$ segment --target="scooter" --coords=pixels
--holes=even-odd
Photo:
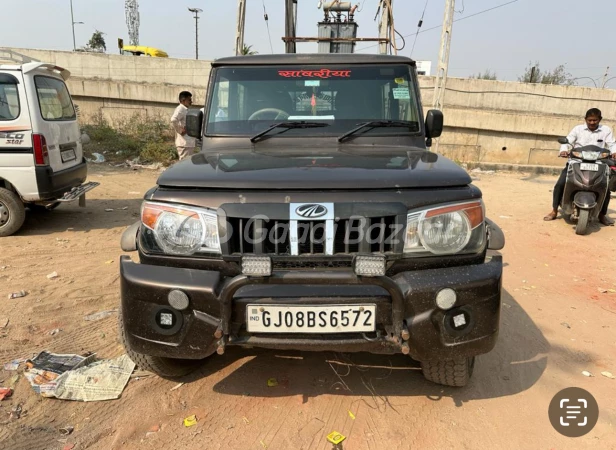
[[[569,161],[565,187],[561,204],[564,217],[568,217],[572,221],[576,221],[576,235],[582,235],[586,234],[589,224],[598,219],[599,214],[605,201],[606,195],[610,195],[609,188],[614,182],[610,180],[612,171],[609,164],[610,150],[594,145],[575,148],[568,142],[567,138],[559,138],[558,143],[570,146]]]

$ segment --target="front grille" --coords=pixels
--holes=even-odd
[[[292,231],[290,227],[292,222],[288,220],[256,220],[240,218],[227,218],[227,227],[230,238],[228,242],[228,254],[262,254],[284,256],[314,255],[316,256],[351,255],[359,253],[394,253],[396,249],[396,238],[401,239],[399,231],[396,227],[397,216],[383,216],[379,217],[341,219],[333,221],[333,242],[332,253],[328,254],[326,242],[327,234],[327,222],[323,220],[303,221],[297,221],[297,253],[294,253],[291,241]]]
[[[321,269],[346,269],[352,266],[352,261],[274,261],[273,266],[274,270],[301,270],[312,269],[316,270]]]

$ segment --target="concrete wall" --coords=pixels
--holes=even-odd
[[[73,77],[92,79],[110,80],[118,82],[124,81],[151,84],[169,84],[178,86],[206,88],[210,71],[210,61],[186,59],[156,58],[143,56],[121,55],[29,49],[10,48],[14,51],[38,60],[54,64],[69,70]]]
[[[603,111],[604,123],[614,128],[616,124],[616,90],[527,84],[508,82],[450,78],[447,84],[444,112],[446,129],[439,143],[439,151],[459,161],[504,162],[509,163],[547,165],[561,165],[562,161],[557,159],[557,137],[568,133],[573,126],[582,122],[583,115],[589,108],[598,107]],[[12,49],[34,58],[57,64],[70,70],[73,76],[69,81],[69,87],[84,119],[99,112],[112,121],[131,113],[170,115],[177,104],[177,94],[185,89],[193,91],[195,105],[203,106],[211,62],[207,61],[48,51],[44,50]],[[433,77],[419,77],[424,110],[429,109],[432,102],[435,81]]]

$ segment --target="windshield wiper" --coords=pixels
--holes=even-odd
[[[265,135],[274,130],[278,128],[292,129],[305,128],[313,128],[326,127],[330,124],[319,122],[293,121],[288,122],[281,122],[273,125],[252,137],[250,138],[251,142],[255,142]]]
[[[357,127],[340,136],[337,141],[341,142],[347,138],[352,136],[356,134],[360,131],[366,129],[380,128],[399,127],[405,127],[410,129],[413,125],[417,124],[414,122],[404,121],[384,120],[379,121],[374,121],[366,122],[361,124]]]

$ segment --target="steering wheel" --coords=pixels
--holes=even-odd
[[[250,116],[248,120],[274,120],[288,119],[289,113],[277,108],[265,108],[255,112]],[[266,114],[276,113],[276,116],[272,119],[268,117],[263,117],[265,118],[260,119],[260,116],[266,115]]]

